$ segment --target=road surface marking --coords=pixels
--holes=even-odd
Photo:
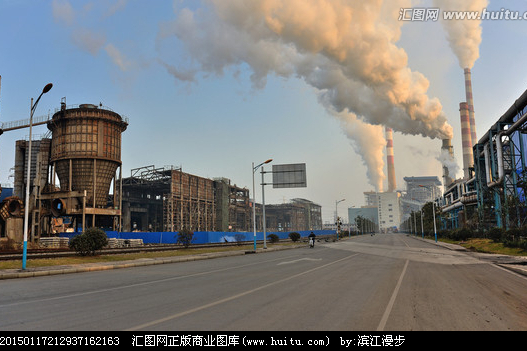
[[[343,261],[358,255],[360,255],[357,253],[329,263],[316,267],[294,275],[260,286],[253,289],[242,292],[223,299],[218,300],[195,308],[171,315],[127,329],[128,331],[132,331],[142,329],[146,329],[154,325],[169,321],[174,319],[218,305],[223,303],[228,302],[263,289],[267,288],[272,286],[298,277]]]
[[[405,274],[409,261],[410,260],[406,260],[406,262],[398,281],[387,306],[383,316],[377,329],[377,331],[383,331],[388,318],[390,314],[392,309],[399,290],[400,286]]]
[[[303,258],[299,259],[291,261],[281,262],[276,265],[280,265],[287,264],[296,263],[302,261],[320,261],[323,259],[319,258],[317,259],[311,258]]]

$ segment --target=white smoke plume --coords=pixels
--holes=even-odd
[[[479,46],[482,40],[482,36],[481,20],[466,20],[455,19],[447,20],[441,19],[441,23],[447,34],[447,39],[452,50],[458,59],[459,65],[463,68],[472,68],[475,62],[479,57]],[[472,11],[481,13],[482,10],[486,8],[488,4],[488,0],[469,0],[465,1],[453,0],[434,0],[434,5],[440,8],[441,12],[448,11]]]
[[[333,115],[338,118],[344,131],[349,139],[353,148],[362,158],[367,170],[367,177],[370,184],[374,187],[376,192],[382,192],[385,178],[384,169],[384,159],[383,154],[386,144],[382,126],[368,124],[361,121],[354,113],[346,112],[333,112]]]
[[[410,0],[370,0],[366,1],[330,0],[208,0],[208,7],[192,10],[185,8],[176,10],[176,20],[160,26],[159,41],[175,35],[191,56],[187,67],[176,67],[167,62],[162,62],[176,78],[192,82],[198,73],[222,75],[227,69],[245,64],[252,70],[251,80],[255,88],[265,87],[266,76],[298,77],[317,89],[320,100],[329,111],[344,120],[343,125],[356,150],[363,158],[374,186],[379,190],[379,180],[384,179],[382,168],[384,156],[378,145],[386,146],[381,126],[387,126],[400,133],[443,139],[452,137],[452,130],[437,99],[427,97],[429,82],[421,73],[412,71],[407,65],[407,53],[397,46],[403,21],[397,21],[400,8],[412,6]]]
[[[441,150],[441,152],[436,158],[442,165],[448,169],[448,176],[455,180],[460,168],[459,166],[453,157],[448,151],[449,150]]]

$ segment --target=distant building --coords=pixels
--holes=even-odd
[[[442,184],[437,176],[419,176],[417,177],[404,177],[406,184],[406,191],[401,198],[402,208],[402,215],[403,221],[407,218],[409,218],[412,212],[419,212],[425,204],[436,199],[441,195],[441,191],[440,187]]]
[[[366,207],[377,207],[377,192],[371,191],[367,192],[364,192],[365,206]]]
[[[209,179],[182,172],[181,168],[157,168],[149,166],[132,170],[132,176],[123,180],[123,231],[178,231],[185,227],[192,231],[249,232],[253,231],[253,204],[249,197],[249,190],[232,184],[228,178]],[[275,205],[266,204],[266,228],[268,232],[277,231],[285,232],[289,231],[322,230],[321,206],[304,199],[293,199],[290,203]],[[256,230],[262,231],[262,204],[255,204]]]
[[[405,177],[403,178],[406,183],[406,191],[405,198],[424,204],[433,200],[437,198],[441,193],[440,187],[441,183],[437,176],[422,176],[420,177]]]
[[[361,232],[365,229],[359,226],[358,228],[357,223],[361,223],[358,220],[359,217],[370,221],[378,225],[379,222],[378,217],[378,208],[373,206],[364,206],[359,208],[348,208],[348,217],[350,226],[353,230]]]
[[[296,198],[298,199],[292,199],[289,203],[274,205],[265,205],[266,215],[266,227],[267,231],[275,231],[284,232],[297,231],[318,230],[322,230],[321,206],[308,200]]]
[[[377,199],[378,221],[380,231],[388,231],[399,228],[402,218],[401,196],[399,192],[386,192],[382,193],[377,193]]]

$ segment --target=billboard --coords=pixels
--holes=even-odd
[[[273,182],[273,188],[288,188],[307,187],[306,172],[306,167],[304,162],[299,164],[290,164],[274,165],[272,166]]]

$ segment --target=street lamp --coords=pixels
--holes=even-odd
[[[339,203],[345,201],[345,199],[340,200],[336,201],[336,210],[335,214],[336,218],[335,222],[336,226],[336,238],[338,241],[339,237],[338,228],[339,228],[338,221],[339,217],[338,216],[338,212],[337,207]]]
[[[33,98],[31,98],[31,104],[29,130],[29,142],[28,147],[27,168],[26,187],[25,202],[24,233],[23,252],[22,269],[25,270],[26,269],[27,247],[28,227],[29,205],[29,190],[31,182],[30,179],[31,162],[32,140],[32,126],[33,114],[39,101],[43,94],[47,93],[52,87],[52,83],[48,83],[43,89],[41,93],[33,105]]]
[[[436,226],[435,209],[435,199],[432,199],[433,213],[434,231],[435,238],[435,242],[437,242],[437,233]],[[430,189],[428,186],[420,185],[418,186],[423,187]]]
[[[424,238],[424,234],[423,221],[423,210],[422,212],[423,207],[421,205],[420,214],[421,224],[422,234],[422,238]]]
[[[272,162],[272,159],[265,160],[267,161],[261,163],[255,167],[253,161],[252,166],[252,172],[253,192],[253,227],[254,245],[254,249],[256,252],[256,220],[255,209],[256,205],[255,192],[255,185],[254,174],[257,169],[261,166],[268,163]],[[264,234],[264,241],[265,239],[265,232]],[[265,212],[263,214],[265,217]]]

